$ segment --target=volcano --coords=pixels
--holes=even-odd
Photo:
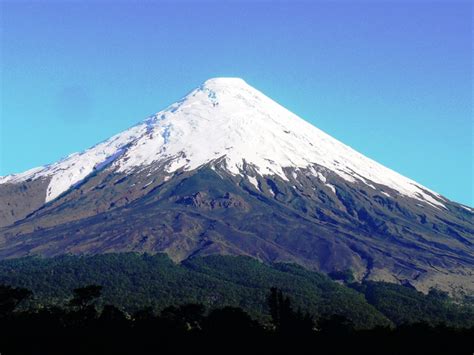
[[[362,155],[297,116],[238,78],[215,78],[207,81],[179,101],[127,130],[83,152],[72,154],[56,163],[0,178],[0,259],[35,255],[49,257],[64,254],[96,254],[114,252],[167,253],[176,263],[196,256],[215,254],[251,256],[265,262],[289,262],[326,273],[351,271],[356,280],[380,280],[411,285],[424,292],[434,287],[456,294],[474,294],[474,209],[450,200]]]

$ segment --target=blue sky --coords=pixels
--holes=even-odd
[[[473,206],[473,174],[472,69],[472,3],[459,1],[373,1],[280,1],[148,2],[76,1],[5,1],[1,2],[1,79],[0,154],[0,175],[10,174],[55,161],[73,152],[82,150],[127,128],[178,99],[210,77],[237,76],[325,131],[364,154],[454,200]]]

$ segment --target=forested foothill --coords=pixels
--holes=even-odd
[[[0,261],[0,354],[152,354],[175,353],[217,353],[408,354],[471,354],[474,350],[474,308],[469,298],[453,300],[445,293],[435,290],[425,295],[410,287],[380,282],[354,282],[347,272],[331,276],[335,279],[346,278],[345,284],[324,275],[289,264],[268,265],[247,257],[211,256],[191,259],[177,265],[164,255],[142,255],[130,253],[89,256],[65,256],[44,259],[33,257]]]

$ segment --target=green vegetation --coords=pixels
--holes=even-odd
[[[143,255],[129,253],[89,256],[64,256],[45,259],[34,257],[0,261],[0,284],[26,288],[35,294],[22,304],[23,309],[41,309],[47,306],[67,307],[72,300],[73,290],[88,285],[102,285],[102,296],[97,306],[113,305],[130,314],[150,306],[156,313],[170,306],[191,303],[201,304],[208,309],[230,306],[241,308],[252,317],[266,323],[270,318],[270,310],[267,305],[268,292],[274,286],[291,297],[294,307],[308,313],[316,320],[333,315],[343,316],[360,329],[420,322],[431,324],[443,323],[455,327],[471,327],[474,323],[474,310],[472,306],[455,304],[450,298],[439,292],[432,292],[426,296],[411,288],[386,283],[366,282],[362,284],[353,284],[349,287],[337,283],[326,276],[291,264],[266,265],[254,259],[245,257],[213,256],[194,258],[177,265],[165,255]]]
[[[455,302],[444,292],[433,289],[426,295],[413,288],[384,282],[375,282],[369,281],[361,284],[350,284],[353,288],[364,294],[368,302],[398,325],[406,323],[410,324],[424,322],[433,325],[443,324],[456,327],[469,327],[474,325],[474,307],[472,303],[468,302],[461,304]]]
[[[321,353],[328,354],[448,354],[471,354],[474,328],[462,329],[439,325],[434,327],[424,323],[399,326],[394,328],[378,327],[371,329],[357,329],[349,319],[340,315],[321,317],[316,321],[310,313],[295,309],[291,298],[275,287],[270,289],[266,301],[271,315],[266,323],[253,319],[243,308],[230,306],[208,309],[202,304],[185,304],[167,307],[158,313],[149,308],[143,308],[132,314],[127,314],[113,305],[107,304],[97,307],[102,295],[102,286],[90,285],[73,290],[69,303],[63,307],[49,306],[35,309],[18,307],[34,295],[28,289],[0,285],[0,352],[7,354],[35,355],[41,353],[52,355],[67,354],[77,355],[112,354],[182,354],[193,353],[220,354],[265,353],[277,354]]]

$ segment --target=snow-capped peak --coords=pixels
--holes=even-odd
[[[227,88],[231,88],[234,89],[237,87],[248,87],[249,85],[242,78],[234,77],[214,77],[216,78],[211,78],[205,81],[202,86],[203,87],[214,88],[212,89],[222,90],[227,87]]]
[[[283,167],[310,168],[317,164],[331,170],[349,182],[361,181],[367,184],[373,182],[391,187],[403,194],[436,206],[444,206],[439,195],[364,156],[333,138],[294,114],[238,78],[214,78],[208,80],[181,100],[147,119],[141,123],[81,153],[74,154],[54,164],[20,174],[0,178],[0,183],[19,181],[30,178],[50,176],[51,180],[48,189],[46,201],[50,201],[97,169],[109,166],[120,172],[132,172],[136,168],[167,161],[167,171],[171,173],[180,168],[191,170],[219,158],[225,159],[227,169],[234,174],[242,174],[243,163],[252,164],[260,175],[276,175],[288,180]]]

